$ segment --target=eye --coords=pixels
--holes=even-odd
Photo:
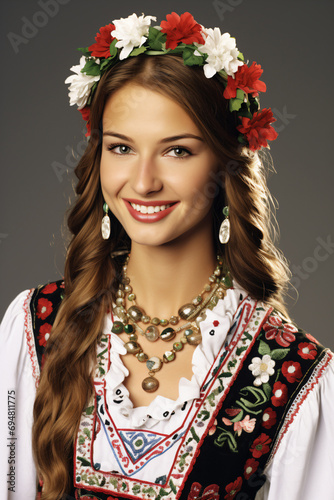
[[[191,153],[188,149],[181,147],[174,147],[167,152],[174,152],[175,154],[170,155],[177,158],[184,158],[190,155],[191,155]]]
[[[124,144],[111,144],[113,145],[108,146],[108,150],[115,154],[121,155],[125,155],[128,154],[131,150],[132,149],[128,146]]]

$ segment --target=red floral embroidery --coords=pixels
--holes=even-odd
[[[54,283],[50,283],[43,288],[42,293],[45,294],[50,294],[54,292],[57,288],[57,285]]]
[[[310,343],[304,342],[305,343],[300,343],[298,346],[298,354],[304,359],[315,359],[316,355],[317,355],[317,351],[314,345]]]
[[[265,337],[267,340],[271,340],[275,339],[277,343],[283,347],[288,347],[291,342],[295,341],[296,338],[294,334],[299,330],[293,325],[288,323],[284,324],[281,318],[277,316],[269,316],[268,323],[264,325]]]
[[[219,500],[220,497],[219,492],[219,486],[216,484],[211,484],[205,488],[202,495],[200,496],[201,500]],[[194,482],[191,487],[187,500],[196,500],[199,496],[202,489],[202,485],[198,482]]]
[[[217,419],[215,419],[214,423],[209,429],[208,433],[210,436],[214,434],[216,431],[217,423]]]
[[[166,49],[175,49],[180,42],[182,42],[189,45],[195,42],[202,44],[205,44],[201,31],[202,30],[201,25],[197,23],[189,12],[182,13],[180,17],[177,13],[173,12],[166,16],[167,21],[162,21],[161,24],[162,32],[167,34],[166,45]]]
[[[213,322],[213,326],[216,327],[219,325],[219,321],[218,320],[214,320]]]
[[[36,315],[38,318],[43,320],[49,316],[53,310],[52,304],[49,300],[42,298],[38,300]]]
[[[276,139],[278,135],[274,128],[270,124],[276,121],[271,110],[265,108],[261,111],[254,112],[252,119],[245,117],[241,117],[242,125],[237,126],[237,130],[243,134],[244,134],[248,141],[250,150],[255,151],[262,147],[267,147],[268,145],[267,141]]]
[[[244,476],[247,480],[251,477],[258,468],[259,464],[260,463],[253,458],[246,460],[246,462],[244,468]]]
[[[97,41],[88,48],[92,56],[97,57],[103,57],[107,58],[110,57],[110,45],[114,38],[111,34],[111,31],[115,30],[115,26],[113,24],[109,24],[100,28],[99,33],[97,33],[95,39]]]
[[[242,481],[243,481],[241,477],[238,477],[235,481],[228,484],[225,489],[227,493],[228,494],[224,496],[224,499],[227,500],[235,498],[236,494],[241,490],[242,485]]]
[[[277,382],[274,384],[273,391],[273,395],[271,398],[272,404],[277,407],[279,406],[283,406],[286,404],[288,397],[288,392],[287,387],[286,385],[281,383],[282,382]]]
[[[241,89],[248,94],[250,94],[254,97],[258,96],[258,91],[265,92],[266,90],[266,84],[258,80],[263,72],[260,65],[256,64],[254,61],[249,68],[245,63],[243,66],[239,66],[238,71],[233,76],[228,76],[228,81],[223,96],[227,99],[235,98],[237,89]]]
[[[251,452],[254,458],[259,458],[264,454],[268,453],[270,449],[269,445],[272,441],[267,434],[262,433],[253,443],[250,449]]]
[[[308,333],[305,334],[308,339],[312,342],[317,343],[315,344],[319,344],[318,340],[310,334]]]
[[[270,429],[276,422],[276,418],[277,416],[276,412],[272,409],[271,408],[267,408],[264,412],[262,416],[262,426],[266,428],[266,429]]]
[[[48,323],[45,323],[41,325],[39,332],[38,339],[39,345],[44,346],[45,348],[48,338],[49,338],[52,327],[52,325]]]
[[[90,121],[90,108],[89,106],[85,106],[84,108],[79,110],[82,115],[83,120],[86,121],[86,125],[87,131],[85,135],[87,137],[91,135],[91,130]],[[60,286],[63,288],[64,288],[64,286]]]
[[[287,361],[283,363],[282,368],[282,372],[288,381],[288,382],[293,383],[301,379],[302,375],[301,367],[299,362],[289,361]]]

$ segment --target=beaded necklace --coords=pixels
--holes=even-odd
[[[159,388],[159,382],[154,375],[162,368],[164,363],[168,363],[174,360],[177,352],[182,350],[186,344],[197,345],[201,342],[202,338],[199,325],[206,318],[205,309],[213,309],[220,299],[224,298],[227,289],[233,285],[228,271],[223,275],[223,264],[221,257],[217,257],[217,266],[200,293],[189,303],[185,304],[179,308],[178,315],[173,315],[168,319],[148,316],[142,307],[136,305],[136,296],[130,283],[130,279],[127,275],[127,267],[130,256],[128,254],[123,269],[123,275],[116,295],[116,304],[113,310],[115,314],[120,320],[113,323],[112,332],[118,334],[125,332],[129,335],[129,340],[124,344],[128,354],[135,355],[139,362],[145,362],[149,371],[147,376],[142,382],[142,389],[147,392],[154,392]],[[160,339],[167,343],[173,340],[180,331],[184,331],[182,336],[179,340],[174,342],[172,348],[165,351],[162,358],[155,356],[149,357],[143,350],[138,342],[137,332],[142,335],[150,342],[154,342]],[[168,325],[177,325],[181,319],[187,321],[175,329]],[[126,305],[127,300],[133,304],[127,310]],[[140,322],[147,326],[144,330],[138,323]],[[165,327],[160,334],[158,326]]]

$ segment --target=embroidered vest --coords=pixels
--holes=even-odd
[[[253,499],[266,480],[264,471],[272,459],[283,437],[298,411],[301,404],[313,388],[332,357],[332,353],[319,344],[316,339],[285,320],[274,310],[247,297],[243,300],[235,314],[232,339],[227,345],[223,346],[208,376],[201,387],[201,399],[195,402],[197,410],[180,443],[174,464],[168,477],[159,478],[159,482],[149,483],[121,475],[100,472],[95,464],[91,463],[92,449],[99,422],[96,413],[108,361],[105,355],[99,357],[96,380],[96,393],[83,413],[79,428],[73,461],[73,487],[67,499],[111,500],[124,498],[152,500],[186,500]],[[58,281],[37,288],[31,296],[30,307],[35,347],[39,366],[43,367],[44,349],[63,295],[64,282]],[[108,339],[102,336],[100,344],[101,353],[108,350]],[[209,335],[219,334],[219,328],[214,321]]]

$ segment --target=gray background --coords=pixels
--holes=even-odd
[[[158,23],[174,10],[179,13],[189,10],[198,22],[207,27],[219,26],[222,32],[229,31],[237,40],[237,46],[249,61],[259,62],[264,70],[262,78],[267,84],[267,93],[262,95],[261,106],[272,108],[277,119],[276,127],[280,132],[278,140],[272,143],[271,153],[277,173],[269,176],[269,187],[279,203],[277,218],[281,230],[280,247],[289,261],[297,291],[291,290],[288,302],[291,315],[300,326],[311,333],[327,346],[334,348],[332,321],[334,249],[332,244],[324,246],[324,242],[333,242],[333,175],[332,157],[333,131],[333,57],[332,24],[334,9],[332,0],[290,0],[270,1],[266,0],[178,1],[165,0],[161,2],[145,0],[138,2],[124,0],[117,2],[109,0],[48,0],[54,6],[52,13],[40,15],[48,1],[8,1],[1,1],[2,63],[1,91],[2,103],[0,229],[1,287],[0,316],[19,291],[62,277],[65,251],[61,229],[72,192],[74,162],[71,151],[79,158],[85,144],[81,115],[68,104],[67,87],[63,83],[73,65],[78,63],[80,55],[75,48],[93,43],[95,34],[101,26],[132,13],[156,15]],[[9,33],[24,37],[15,49],[8,37]]]

